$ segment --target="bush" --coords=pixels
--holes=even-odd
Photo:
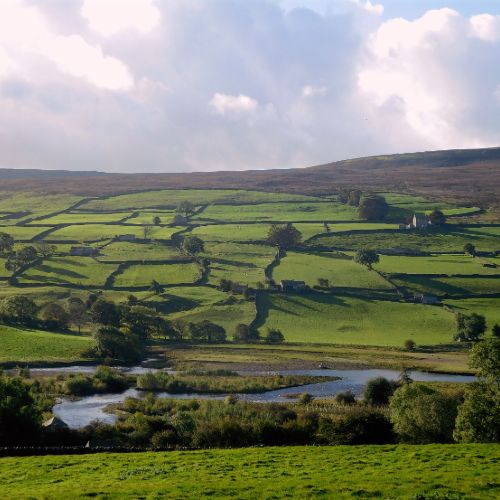
[[[366,408],[356,408],[356,410],[348,413],[332,417],[324,417],[320,419],[319,426],[315,439],[319,444],[344,445],[375,444],[387,444],[395,442],[395,438],[392,425],[388,418],[383,414],[377,410]]]
[[[404,342],[404,347],[407,351],[411,351],[415,350],[416,346],[416,342],[411,339],[409,339]]]
[[[402,442],[418,444],[435,443],[447,443],[453,441],[453,433],[458,407],[461,402],[461,396],[453,393],[439,392],[425,385],[415,384],[405,385],[397,389],[391,399],[390,406],[390,417],[396,432]]]
[[[356,403],[356,400],[355,396],[353,392],[348,390],[343,392],[338,393],[335,397],[335,401],[340,404],[345,405],[352,405]]]
[[[116,359],[121,361],[130,362],[138,361],[141,358],[142,350],[140,339],[136,336],[132,334],[126,334],[113,327],[102,327],[96,331],[94,336],[96,343],[96,355],[99,357]]]
[[[268,329],[267,334],[265,338],[266,343],[271,344],[279,344],[284,342],[284,336],[280,330],[276,329]]]
[[[382,377],[378,377],[368,381],[364,390],[364,401],[366,404],[374,406],[387,405],[397,386],[397,384]]]

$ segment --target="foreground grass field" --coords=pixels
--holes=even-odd
[[[399,446],[308,447],[294,447],[172,452],[29,457],[0,459],[0,496],[5,499],[46,498],[232,498],[319,498],[352,499],[357,498],[413,499],[418,498],[447,499],[497,499],[500,491],[498,464],[500,457],[500,447],[493,445],[439,445]]]

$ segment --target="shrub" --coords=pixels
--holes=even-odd
[[[385,405],[389,404],[389,400],[395,390],[397,385],[393,382],[388,380],[383,377],[378,377],[368,381],[364,390],[364,400],[366,404],[376,406]]]
[[[416,344],[414,340],[410,339],[409,339],[404,342],[404,347],[407,351],[411,351],[415,350]]]
[[[457,410],[462,398],[458,394],[439,392],[425,385],[419,384],[408,384],[397,389],[391,399],[390,406],[390,417],[396,432],[402,442],[418,444],[452,442]]]
[[[335,397],[335,401],[340,404],[345,405],[352,405],[356,403],[356,400],[355,396],[353,392],[348,390],[343,392],[338,393]]]
[[[284,336],[282,332],[280,330],[276,329],[268,329],[267,334],[265,338],[266,343],[271,344],[279,344],[284,342]]]

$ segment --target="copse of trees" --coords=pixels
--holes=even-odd
[[[209,343],[218,343],[226,341],[226,333],[225,329],[221,326],[214,323],[208,320],[204,320],[197,323],[189,323],[186,328],[186,331],[190,338],[195,341],[206,341]]]
[[[115,303],[110,301],[107,301],[103,299],[98,299],[91,305],[90,310],[90,315],[92,322],[106,326],[110,326],[117,327],[120,325],[120,313]]]
[[[17,324],[25,326],[34,326],[36,323],[38,308],[35,302],[28,297],[20,295],[7,297],[0,301],[0,318],[5,322]]]
[[[186,200],[179,203],[176,209],[176,213],[180,214],[186,217],[193,215],[195,211],[195,207],[193,203],[189,201]]]
[[[266,343],[271,344],[278,344],[283,343],[285,339],[283,334],[280,329],[272,328],[268,329],[265,338]]]
[[[40,312],[40,316],[44,324],[47,329],[54,329],[56,330],[65,329],[68,327],[69,319],[69,314],[62,306],[57,303],[49,303],[42,308]]]
[[[434,209],[429,215],[429,219],[432,225],[437,226],[443,226],[446,222],[446,217],[442,211],[437,209]]]
[[[486,330],[486,320],[484,316],[473,312],[470,316],[462,313],[457,313],[456,318],[457,332],[454,339],[461,341],[478,341],[482,337],[483,337]]]
[[[470,243],[466,243],[463,248],[464,254],[474,257],[475,257],[477,253],[474,245]]]
[[[272,245],[277,246],[281,249],[288,249],[293,248],[299,245],[302,240],[302,235],[299,230],[296,229],[292,223],[288,223],[283,225],[279,225],[273,224],[269,230],[267,238],[268,243]]]
[[[389,206],[386,201],[384,197],[379,195],[369,195],[362,198],[358,208],[358,217],[363,220],[381,220],[385,219],[389,211]]]
[[[14,245],[14,238],[10,235],[9,234],[4,232],[0,232],[0,254],[5,255],[7,255],[11,253],[13,249]]]
[[[36,260],[38,256],[37,251],[34,246],[27,246],[9,255],[5,264],[5,268],[9,271],[14,272],[20,268]]]

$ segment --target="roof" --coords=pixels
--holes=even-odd
[[[49,419],[43,423],[43,427],[55,429],[64,429],[68,428],[68,425],[61,419],[56,416],[53,416],[53,417]]]
[[[414,219],[415,217],[417,221],[427,222],[428,219],[426,215],[420,214],[414,214]]]

